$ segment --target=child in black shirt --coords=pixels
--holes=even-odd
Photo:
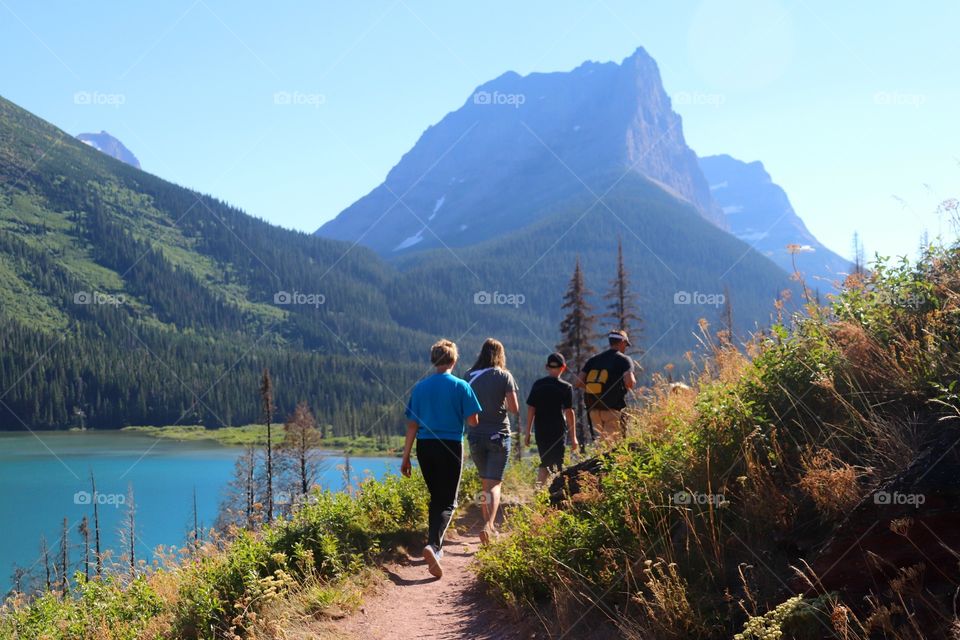
[[[565,426],[569,434],[571,449],[576,452],[578,445],[576,430],[576,421],[573,409],[573,386],[559,378],[566,369],[565,359],[561,353],[553,353],[548,357],[546,367],[548,375],[538,380],[533,384],[527,399],[528,406],[525,445],[529,446],[531,438],[531,429],[535,427],[537,448],[542,462],[538,471],[538,483],[543,484],[551,471],[558,472],[562,468],[565,450],[564,441]]]

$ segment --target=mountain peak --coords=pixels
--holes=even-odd
[[[134,167],[140,170],[141,166],[139,160],[121,141],[104,130],[99,133],[82,133],[76,136],[81,141],[103,153]]]
[[[387,175],[385,182],[323,226],[320,235],[363,243],[384,253],[471,244],[529,225],[547,214],[548,207],[580,192],[603,193],[611,181],[632,174],[647,179],[719,227],[726,227],[722,212],[713,200],[695,154],[685,143],[680,116],[673,111],[655,62],[641,46],[621,62],[585,62],[572,71],[521,75],[509,71],[479,86],[461,107],[430,127]],[[401,205],[394,194],[406,194]]]

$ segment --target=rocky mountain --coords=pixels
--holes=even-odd
[[[98,133],[82,133],[76,136],[78,139],[98,150],[114,158],[139,169],[141,168],[140,162],[136,157],[122,142],[105,131]]]
[[[785,191],[773,181],[760,161],[745,163],[726,154],[701,158],[700,165],[709,182],[713,198],[722,208],[731,232],[739,238],[786,270],[792,272],[794,256],[797,269],[803,274],[809,286],[825,293],[836,289],[835,283],[842,281],[849,269],[850,261],[833,252],[816,239],[794,210]],[[787,249],[788,245],[797,245],[796,253],[793,257]]]
[[[502,235],[543,218],[551,206],[580,195],[600,196],[600,177],[640,175],[695,208],[706,220],[723,227],[723,213],[714,202],[695,155],[684,141],[681,119],[672,109],[654,60],[641,48],[619,64],[587,62],[570,72],[519,74],[509,72],[477,88],[463,105],[428,129],[388,174],[384,182],[319,229],[318,235],[363,244],[388,255],[441,246],[463,246]]]

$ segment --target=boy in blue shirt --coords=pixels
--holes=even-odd
[[[431,347],[431,362],[436,369],[434,373],[417,383],[413,389],[406,408],[407,430],[400,473],[409,478],[412,468],[410,457],[414,441],[416,441],[418,461],[430,495],[428,515],[428,543],[423,552],[431,574],[438,578],[444,573],[441,564],[443,538],[457,505],[457,496],[462,473],[464,424],[477,426],[481,406],[472,388],[464,380],[454,377],[451,372],[458,359],[457,345],[448,340],[440,340]]]

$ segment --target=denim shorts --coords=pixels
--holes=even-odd
[[[488,435],[477,435],[470,434],[468,438],[471,456],[481,479],[502,481],[510,452],[510,437],[500,434]]]

